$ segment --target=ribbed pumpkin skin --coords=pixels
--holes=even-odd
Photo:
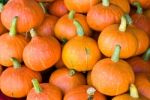
[[[17,16],[18,16],[17,27],[17,32],[21,33],[26,32],[27,32],[32,28],[37,26],[41,24],[44,18],[44,13],[42,9],[38,3],[37,3],[33,0],[9,0],[7,4],[4,7],[4,8],[1,13],[1,19],[4,26],[8,29],[10,29],[11,22],[14,17]]]

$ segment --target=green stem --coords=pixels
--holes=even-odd
[[[134,98],[137,98],[138,100],[139,96],[138,91],[135,85],[133,84],[131,84],[130,87],[130,96]]]
[[[40,2],[39,3],[39,4],[42,8],[44,13],[46,14],[47,13],[45,8],[44,3]]]
[[[121,49],[120,45],[116,45],[115,48],[114,52],[111,58],[112,61],[114,62],[118,62],[119,60],[120,53]]]
[[[136,11],[137,14],[142,14],[143,12],[143,10],[141,4],[139,2],[135,2],[131,5],[136,6],[137,10]]]
[[[109,0],[102,0],[102,5],[106,7],[108,7],[110,4]]]
[[[15,58],[13,57],[10,59],[13,63],[13,67],[16,69],[21,67],[21,66],[20,62]]]
[[[70,75],[68,76],[72,76],[75,75],[76,71],[72,69],[70,69],[68,74]]]
[[[33,27],[30,31],[31,36],[32,38],[37,36],[37,34],[34,28]]]
[[[132,25],[133,23],[133,21],[129,14],[125,14],[126,20],[128,24],[128,25]]]
[[[11,36],[15,36],[16,34],[16,26],[18,18],[19,17],[15,16],[12,21],[11,24],[9,35]]]
[[[126,18],[127,17],[123,16],[121,18],[121,23],[119,27],[119,31],[124,32],[126,31],[127,23]]]
[[[73,22],[74,26],[75,25],[78,36],[83,36],[84,35],[84,31],[82,26],[78,21],[74,19]]]
[[[88,99],[89,100],[93,100],[93,97],[96,91],[96,89],[92,87],[91,87],[87,89]]]
[[[42,92],[42,88],[41,88],[37,79],[32,79],[32,83],[36,92],[37,93],[41,93]]]
[[[0,5],[0,12],[2,12],[4,6],[1,2]]]
[[[73,10],[72,9],[69,13],[68,18],[72,20],[73,19],[76,12]]]
[[[142,57],[144,61],[148,61],[150,58],[150,49],[149,47],[145,53],[144,53],[143,57]]]

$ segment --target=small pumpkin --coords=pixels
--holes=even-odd
[[[27,41],[24,36],[23,36],[19,34],[17,34],[16,29],[16,23],[18,22],[18,18],[17,16],[13,18],[12,23],[10,30],[10,32],[9,33],[5,33],[0,36],[0,64],[4,66],[12,66],[13,64],[10,60],[11,57],[13,57],[17,58],[20,62],[22,61],[22,57],[23,51],[26,45],[27,45]]]
[[[23,58],[24,62],[27,66],[28,67],[33,70],[36,71],[42,71],[47,69],[51,67],[59,60],[61,53],[61,47],[59,42],[55,38],[51,36],[52,37],[44,37],[38,36],[35,30],[33,29],[30,30],[30,31],[32,38],[31,40],[25,48],[23,52]]]
[[[62,68],[58,69],[53,72],[52,73],[49,79],[49,83],[50,83],[58,87],[62,90],[64,94],[68,92],[69,90],[79,86],[80,85],[84,85],[86,84],[86,80],[83,74],[75,71],[76,70],[70,70],[66,68]]]
[[[100,92],[109,96],[114,96],[127,92],[128,89],[130,84],[134,83],[134,75],[133,71],[131,67],[126,61],[119,59],[119,58],[121,47],[118,45],[117,44],[114,50],[114,53],[111,58],[106,58],[99,61],[95,64],[91,73],[91,78],[93,86]]]
[[[21,65],[17,59],[15,58],[11,58],[11,60],[13,63],[13,67],[10,67],[3,71],[0,78],[0,83],[1,91],[7,96],[15,98],[21,98],[27,96],[28,93],[32,87],[32,82],[30,81],[34,78],[38,79],[39,83],[40,82],[42,81],[42,77],[41,77],[40,73],[33,71],[29,69],[24,65]]]
[[[25,100],[62,100],[62,95],[61,90],[57,87],[51,84],[47,83],[41,83],[40,85],[37,79],[32,79],[32,83],[34,87],[30,90],[27,96],[27,99]]]
[[[138,2],[141,3],[142,7],[146,9],[149,8],[150,8],[150,4],[149,0],[129,0],[132,5],[134,2]]]
[[[34,0],[9,0],[5,6],[4,7],[4,8],[1,13],[1,20],[3,25],[8,29],[10,29],[12,19],[16,16],[18,16],[17,28],[17,32],[21,33],[26,32],[27,32],[32,28],[37,26],[41,24],[44,18],[44,13],[42,9],[38,3]]]
[[[70,90],[70,91],[66,93],[63,100],[106,100],[106,97],[95,89],[95,88],[92,87],[87,85],[83,85],[79,86]]]

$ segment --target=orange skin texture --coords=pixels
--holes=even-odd
[[[0,21],[0,34],[6,33],[7,31],[7,30],[2,23],[1,18]],[[1,17],[1,12],[0,15]]]
[[[81,0],[83,1],[79,0],[64,0],[64,2],[66,6],[69,10],[75,10],[76,12],[83,13],[87,13],[91,7],[95,5],[101,1],[97,0]]]
[[[3,34],[0,36],[0,56],[1,54],[0,59],[0,64],[4,66],[7,66],[8,67],[13,65],[12,61],[10,59],[11,57],[15,57],[17,59],[21,62],[22,60],[23,51],[26,45],[27,45],[27,41],[26,41],[25,37],[24,37],[21,35],[16,35],[12,37],[13,36],[11,36],[7,33]]]
[[[23,58],[24,62],[27,66],[28,67],[33,70],[36,71],[42,71],[51,67],[59,60],[61,53],[61,48],[59,43],[55,38],[51,36],[52,37],[44,37],[36,36],[32,38],[32,39],[25,48],[23,54]]]
[[[73,24],[73,20],[72,20],[68,18],[68,14],[67,14],[63,16],[57,21],[57,22],[54,29],[55,33],[55,36],[60,40],[64,39],[64,38],[68,40],[69,40],[76,36],[77,34],[75,25]],[[81,14],[75,14],[74,19],[75,19],[80,23],[83,28],[85,35],[89,36],[91,33],[91,31],[86,21],[86,16]]]
[[[37,32],[38,33],[40,33],[37,35],[41,36],[44,36],[49,37],[50,36],[54,36],[54,28],[56,23],[58,19],[56,16],[46,14],[44,19],[41,25],[36,28]]]
[[[34,1],[43,2],[52,2],[56,0],[36,0]]]
[[[146,16],[150,18],[150,9],[149,9],[145,11],[144,14]]]
[[[69,90],[79,86],[80,85],[85,85],[86,83],[86,79],[82,73],[77,72],[72,76],[69,75],[69,69],[65,68],[60,68],[62,69],[58,69],[52,73],[49,79],[49,83],[51,83],[58,87],[62,90],[65,95]]]
[[[19,98],[27,96],[28,93],[33,86],[32,85],[31,79],[32,80],[34,78],[38,79],[39,82],[43,81],[42,80],[42,78],[40,74],[41,73],[35,72],[27,68],[26,66],[22,65],[20,68],[16,69],[12,67],[10,67],[3,71],[0,78],[0,83],[1,91],[7,96],[15,98]]]
[[[145,61],[140,57],[136,56],[138,57],[134,57],[132,58],[127,60],[127,62],[131,65],[134,72],[137,73],[141,72],[146,73],[150,73],[150,61]]]
[[[149,99],[150,99],[150,94],[149,96],[150,92],[150,82],[149,78],[150,80],[150,75],[145,73],[139,73],[135,75],[135,85],[136,85],[139,92],[141,94],[145,97]]]
[[[91,86],[92,86],[91,73],[91,72],[90,70],[87,74],[87,84]]]
[[[94,64],[101,58],[101,54],[99,49],[98,48],[97,42],[93,39],[89,37],[85,36],[76,36],[76,37],[70,40],[65,44],[63,49],[62,52],[62,59],[67,68],[72,69],[74,69],[78,71],[87,71],[92,70]]]
[[[141,3],[140,4],[142,5],[142,8],[146,8],[144,9],[150,8],[150,4],[149,0],[129,0],[130,3],[132,4],[132,3],[137,1]]]
[[[91,87],[87,85],[82,85],[80,86],[79,86],[75,88],[72,89],[68,92],[67,93],[64,97],[64,100],[88,100],[88,98],[87,89]],[[91,100],[106,100],[106,97],[99,92],[97,90],[94,94],[93,99]]]
[[[10,29],[11,22],[14,17],[17,16],[18,16],[17,25],[17,32],[21,33],[26,32],[27,32],[32,28],[37,26],[41,24],[44,18],[44,13],[42,9],[38,3],[33,0],[9,0],[9,1],[4,7],[4,8],[1,13],[1,19],[4,26],[8,29]]]
[[[114,49],[117,44],[121,46],[120,57],[121,58],[127,58],[131,57],[136,54],[138,46],[138,42],[137,37],[133,34],[132,30],[131,30],[127,27],[126,31],[124,32],[119,31],[119,26],[118,24],[114,24],[114,25],[109,26],[103,30],[99,36],[98,43],[100,49],[103,54],[108,57],[111,57],[114,51]]]
[[[123,10],[117,6],[116,6],[112,4],[111,3],[109,7],[106,7],[101,4],[98,4],[94,6],[88,11],[87,16],[87,22],[90,27],[94,30],[99,31],[101,31],[105,28],[110,25],[115,24],[120,22],[120,19],[123,14]]]
[[[61,90],[57,87],[54,86],[54,85],[46,83],[41,83],[40,86],[42,88],[42,92],[41,93],[37,93],[34,88],[31,89],[27,96],[27,100],[62,100],[62,95]]]
[[[98,91],[109,96],[114,96],[124,93],[128,91],[129,87],[130,84],[134,83],[134,72],[132,70],[131,66],[126,62],[122,60],[120,60],[117,62],[116,63],[111,60],[110,58],[105,58],[107,59],[103,59],[97,62],[93,68],[92,72],[91,73],[91,77],[93,85]]]
[[[60,17],[68,13],[68,9],[66,7],[64,3],[64,0],[55,0],[55,1],[50,4],[49,3],[48,10],[50,14],[51,12],[51,14],[56,16],[59,17]]]

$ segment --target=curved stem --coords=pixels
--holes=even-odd
[[[20,62],[15,58],[13,57],[10,59],[13,63],[13,67],[16,69],[21,67],[21,66]]]
[[[36,92],[37,93],[41,93],[42,92],[42,88],[41,88],[37,79],[32,79],[32,83]]]
[[[70,75],[68,76],[72,76],[75,75],[76,71],[72,69],[70,69],[68,74]]]
[[[114,52],[111,58],[112,61],[114,62],[118,62],[119,60],[120,53],[121,49],[120,45],[116,45],[115,48]]]
[[[141,4],[139,2],[135,2],[131,5],[136,6],[137,10],[136,11],[137,14],[142,14],[143,12],[143,10]]]
[[[108,7],[110,3],[109,0],[102,0],[102,5],[106,7]]]
[[[15,36],[16,34],[16,26],[18,18],[18,16],[15,16],[12,21],[11,24],[9,35],[11,36]]]
[[[75,25],[78,36],[83,36],[84,35],[84,31],[82,26],[78,21],[74,19],[73,22],[74,26]]]
[[[125,14],[126,20],[128,24],[128,25],[132,25],[133,23],[133,21],[129,14]]]
[[[47,12],[45,8],[44,3],[40,2],[39,3],[39,4],[42,8],[44,13],[46,14]]]
[[[68,15],[69,20],[70,19],[73,19],[76,12],[73,10],[71,10]]]
[[[0,5],[0,12],[2,12],[4,6],[1,2]]]
[[[34,28],[33,27],[30,31],[31,36],[32,38],[37,36],[37,34]]]
[[[89,100],[93,100],[93,97],[96,91],[96,89],[92,87],[91,87],[87,89],[88,99]]]
[[[119,31],[124,32],[126,31],[127,23],[126,18],[127,17],[123,16],[121,18],[121,23],[119,27]]]
[[[134,98],[139,98],[138,90],[137,89],[135,85],[133,84],[131,84],[130,87],[130,96]]]
[[[144,61],[148,61],[150,58],[150,49],[149,47],[145,53],[144,53],[143,57],[142,57]]]

